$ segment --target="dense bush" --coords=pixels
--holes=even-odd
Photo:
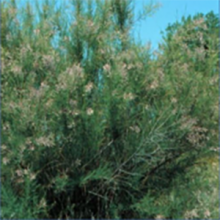
[[[150,49],[135,43],[131,33],[134,22],[133,2],[124,0],[94,1],[85,1],[75,0],[59,8],[50,1],[45,1],[43,5],[32,6],[28,4],[23,8],[18,8],[15,1],[1,3],[2,17],[1,27],[2,75],[2,164],[2,218],[158,218],[160,214],[167,218],[195,218],[217,217],[217,208],[211,213],[211,205],[218,207],[217,200],[212,200],[205,211],[204,202],[198,203],[207,199],[207,193],[197,197],[198,192],[209,188],[209,183],[216,190],[217,179],[213,178],[204,182],[203,175],[197,171],[198,167],[207,167],[200,165],[202,158],[214,158],[217,140],[218,32],[219,24],[216,16],[212,13],[190,17],[168,27],[159,50],[153,60]]]

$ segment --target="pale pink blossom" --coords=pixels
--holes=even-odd
[[[123,96],[124,99],[129,101],[134,99],[134,95],[130,92],[131,93],[125,93]]]
[[[23,176],[23,174],[22,170],[16,170],[15,172],[19,177]]]
[[[104,71],[109,72],[111,70],[111,66],[109,64],[105,64],[103,67]]]
[[[40,29],[35,29],[34,32],[34,34],[39,35],[40,31]]]
[[[155,219],[158,220],[162,220],[166,218],[164,216],[159,214],[160,215],[155,216]]]
[[[91,115],[95,112],[94,111],[92,108],[88,108],[87,110],[87,114],[90,115]]]
[[[174,97],[172,98],[171,99],[171,103],[176,103],[177,101],[178,100]]]
[[[151,89],[156,89],[158,86],[158,82],[159,81],[155,80],[151,83],[150,88]]]
[[[7,165],[9,163],[9,159],[5,157],[4,156],[2,160],[4,165]]]
[[[93,83],[91,82],[89,82],[85,87],[85,92],[87,92],[88,93],[89,91],[90,93],[93,87]]]
[[[210,211],[208,210],[207,209],[204,213],[204,217],[207,218],[209,218],[211,215]]]

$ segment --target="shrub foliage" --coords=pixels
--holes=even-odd
[[[55,1],[45,1],[41,4],[32,5],[27,3],[24,7],[18,7],[15,0],[1,2],[1,39],[2,65],[1,86],[2,106],[2,171],[1,175],[2,189],[2,218],[100,218],[179,218],[202,218],[210,217],[217,218],[218,199],[210,200],[208,206],[205,202],[208,195],[202,192],[212,184],[213,189],[210,193],[216,194],[217,179],[213,177],[204,182],[201,168],[208,167],[200,163],[208,164],[216,154],[217,134],[218,70],[218,37],[219,23],[216,15],[212,13],[185,18],[168,27],[158,51],[152,53],[151,49],[136,43],[133,37],[132,32],[135,22],[133,1],[123,0],[110,0],[106,1],[96,0],[72,0],[57,8]],[[147,6],[145,12],[151,12]],[[215,205],[215,210],[210,212]]]

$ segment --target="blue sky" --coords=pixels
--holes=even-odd
[[[146,18],[146,19],[141,21],[134,27],[134,31],[135,39],[142,42],[143,45],[146,45],[150,40],[151,44],[153,50],[158,48],[158,43],[162,41],[162,37],[161,32],[165,30],[169,23],[171,24],[178,20],[181,20],[182,16],[186,16],[190,15],[192,16],[198,13],[203,13],[205,14],[211,11],[214,11],[214,13],[219,14],[219,9],[218,11],[219,5],[218,0],[134,0],[135,6],[135,12],[140,11],[144,5],[151,3],[160,3],[161,7],[151,16]],[[23,5],[27,1],[33,3],[37,1],[40,3],[44,0],[17,0],[18,4]],[[65,0],[56,0],[60,3],[67,1]]]

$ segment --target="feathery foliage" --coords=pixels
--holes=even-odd
[[[186,18],[168,27],[155,59],[151,59],[151,50],[136,43],[131,32],[134,23],[134,1],[126,0],[110,0],[106,1],[96,0],[71,0],[57,9],[55,1],[45,1],[35,7],[29,3],[22,8],[16,6],[16,0],[1,2],[2,20],[1,25],[2,77],[2,129],[2,218],[67,218],[158,218],[159,214],[166,218],[218,218],[217,179],[211,174],[204,182],[205,174],[201,169],[210,169],[213,173],[212,166],[204,158],[215,161],[217,137],[218,57],[218,36],[219,22],[213,13]],[[207,199],[206,189],[213,194],[213,198]]]

